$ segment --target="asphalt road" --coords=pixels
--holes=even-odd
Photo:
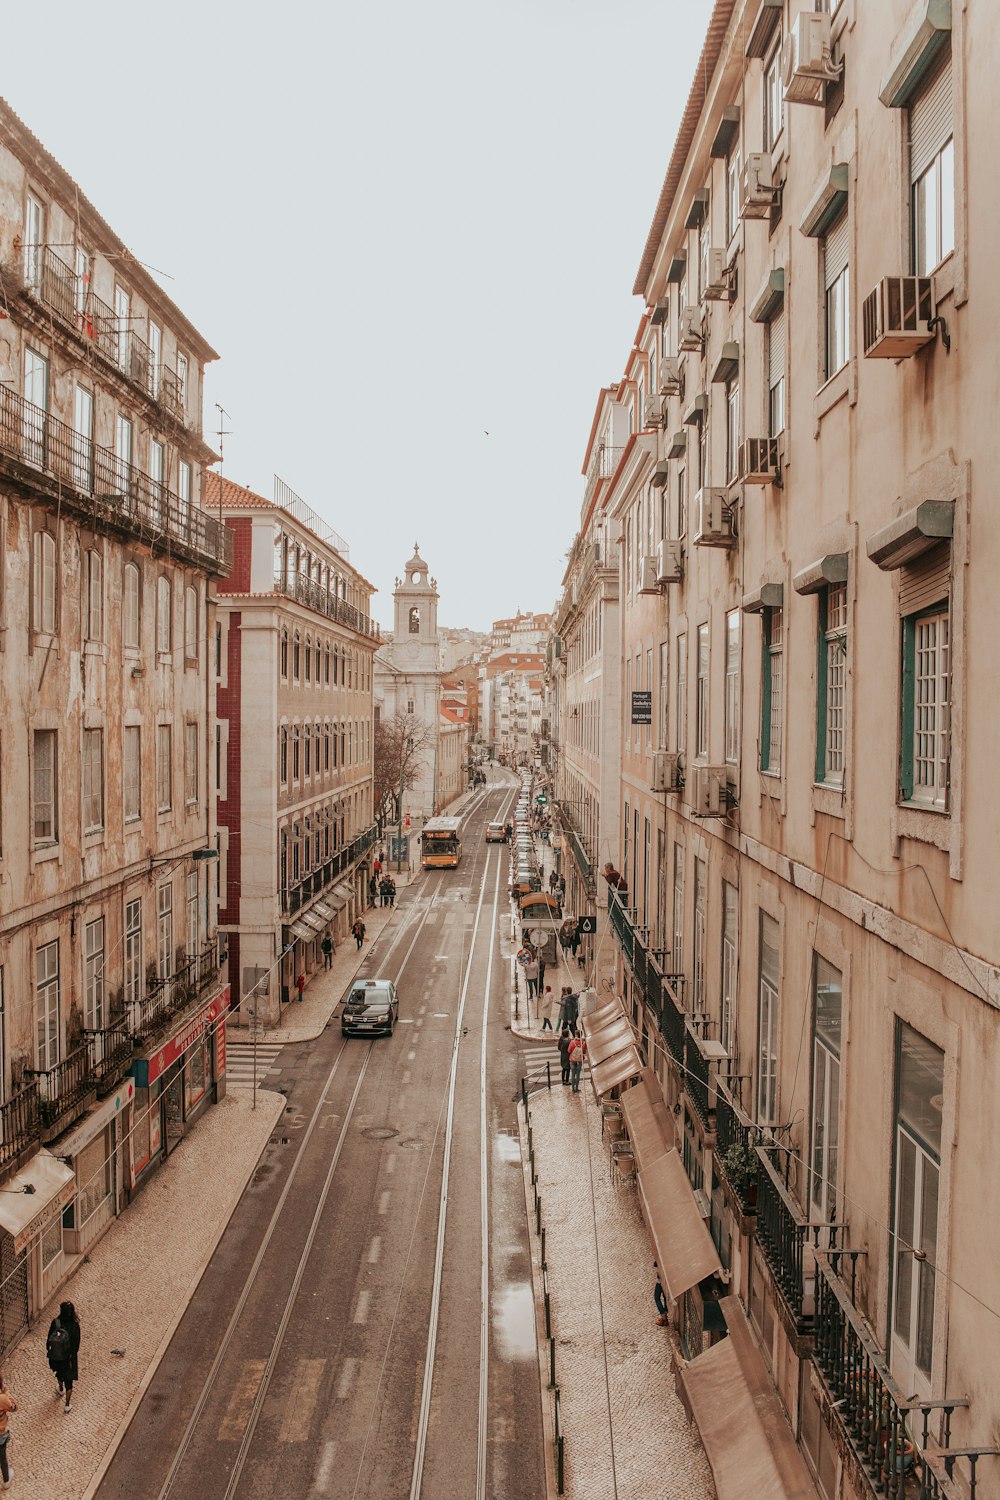
[[[99,1500],[297,1496],[335,1500],[523,1500],[544,1495],[544,1461],[524,1197],[516,1136],[517,1048],[509,1033],[508,970],[499,953],[498,934],[509,922],[506,848],[482,843],[483,827],[510,799],[498,788],[480,802],[464,827],[465,855],[458,870],[428,872],[403,894],[397,923],[375,944],[363,974],[398,976],[402,1019],[393,1038],[342,1040],[336,1019],[314,1043],[282,1048],[279,1086],[287,1092],[287,1109],[98,1491]],[[482,1170],[485,1162],[489,1183],[485,1219],[489,1271],[484,1280]],[[447,1171],[446,1211],[442,1215],[442,1180]]]

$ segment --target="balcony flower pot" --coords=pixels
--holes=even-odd
[[[888,1462],[894,1468],[896,1473],[905,1473],[913,1466],[915,1459],[915,1445],[912,1441],[905,1437],[894,1445],[895,1450],[894,1454],[889,1454],[889,1438],[887,1433],[883,1433],[880,1444]]]
[[[752,1147],[744,1143],[737,1142],[728,1147],[720,1156],[719,1163],[731,1187],[744,1205],[748,1207],[755,1207],[757,1196],[757,1179],[759,1163],[756,1152]]]

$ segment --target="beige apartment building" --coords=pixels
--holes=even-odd
[[[255,1015],[271,1026],[295,991],[296,978],[323,964],[321,945],[327,933],[338,943],[367,904],[376,829],[373,810],[373,661],[380,633],[369,612],[373,586],[349,563],[347,543],[278,478],[273,500],[212,474],[206,479],[206,503],[217,510],[233,540],[233,564],[229,576],[217,585],[219,674],[217,692],[218,817],[221,853],[219,926],[228,938],[234,1002],[240,1001],[240,1019]]]
[[[213,351],[21,121],[0,101],[0,832],[0,1350],[9,1349],[102,1232],[225,1084],[224,1015],[228,1002],[215,935],[216,881],[210,579],[225,573],[231,556],[227,534],[200,506],[202,464],[212,457],[201,436],[202,376]]]
[[[992,173],[992,63],[1000,61],[994,10],[980,2],[717,0],[634,286],[646,308],[621,386],[602,399],[625,416],[601,499],[619,543],[621,734],[619,862],[629,894],[609,899],[627,996],[684,1170],[688,1198],[644,1205],[667,1247],[691,1233],[667,1279],[683,1351],[680,1386],[698,1413],[723,1367],[715,1343],[736,1330],[744,1381],[772,1383],[816,1490],[828,1500],[883,1494],[953,1497],[999,1493],[1000,1346],[991,1333],[1000,1305],[991,1173],[1000,1050],[1000,955],[989,897],[999,832],[991,794],[997,673],[992,604],[1000,547],[989,511],[994,449],[997,206]],[[586,508],[555,629],[564,654],[589,560]],[[721,1496],[736,1495],[722,1451],[742,1437],[736,1422],[707,1440]],[[570,672],[559,709],[559,775],[580,777],[565,735]],[[793,1465],[777,1494],[798,1493]]]

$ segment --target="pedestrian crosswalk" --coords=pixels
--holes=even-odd
[[[548,1084],[555,1085],[561,1081],[561,1065],[557,1045],[558,1033],[552,1033],[552,1039],[543,1043],[526,1045],[521,1048],[521,1072],[529,1087]],[[584,1076],[589,1076],[589,1060],[584,1066]]]
[[[227,1079],[229,1086],[241,1086],[252,1087],[254,1080],[254,1043],[227,1041]],[[256,1048],[256,1078],[259,1086],[269,1074],[273,1074],[281,1070],[275,1064],[280,1062],[281,1044],[257,1043]]]

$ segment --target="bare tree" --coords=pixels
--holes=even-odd
[[[432,727],[408,714],[398,710],[391,718],[380,716],[375,726],[374,741],[374,789],[376,814],[384,823],[399,815],[398,801],[415,783],[425,764],[425,752],[433,743]]]

